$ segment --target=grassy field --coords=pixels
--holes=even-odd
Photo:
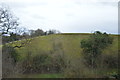
[[[58,35],[54,35],[42,36],[36,37],[31,40],[30,44],[28,44],[24,47],[18,48],[16,48],[17,52],[20,54],[21,58],[24,58],[25,54],[29,51],[31,51],[33,56],[40,53],[45,52],[49,52],[54,49],[53,48],[54,46],[52,45],[56,45],[61,46],[64,53],[69,56],[70,59],[70,56],[72,60],[74,56],[75,57],[79,57],[81,50],[80,46],[80,42],[83,38],[84,39],[88,37],[88,35],[81,35],[83,34],[75,35],[68,35],[60,34]],[[13,46],[17,45],[19,46],[22,42],[23,41],[18,41],[16,42],[8,44]]]
[[[25,54],[29,51],[31,51],[33,56],[37,54],[39,54],[43,52],[51,52],[49,51],[53,50],[54,45],[62,46],[61,47],[62,49],[65,54],[65,55],[69,56],[70,59],[74,59],[75,58],[80,57],[82,49],[80,47],[80,42],[82,39],[86,39],[90,34],[79,34],[75,35],[75,34],[73,35],[69,34],[65,33],[67,34],[51,35],[45,36],[41,36],[33,38],[29,44],[25,45],[25,47],[17,48],[16,49],[19,54],[20,54],[21,58],[24,58]],[[120,41],[118,41],[118,36],[114,35],[112,35],[114,38],[113,44],[108,47],[108,48],[103,51],[106,54],[117,54],[118,50],[118,43],[120,43]],[[23,42],[21,41],[16,41],[18,42],[10,43],[10,46],[12,43],[12,46],[18,45],[18,46]]]
[[[81,46],[80,44],[81,40],[86,39],[92,34],[84,33],[85,34],[81,33],[73,33],[75,34],[69,33],[64,33],[62,34],[42,36],[36,37],[28,40],[31,40],[29,44],[27,44],[23,47],[19,48],[16,48],[17,52],[19,55],[19,60],[22,60],[26,58],[26,53],[31,52],[32,54],[30,55],[34,56],[38,54],[47,53],[51,53],[53,49],[56,49],[57,50],[56,54],[59,51],[63,53],[66,57],[67,60],[69,60],[73,61],[81,57],[82,50],[80,46]],[[119,51],[118,47],[120,47],[120,46],[117,45],[120,43],[120,41],[118,41],[118,38],[120,35],[110,35],[114,38],[113,42],[114,43],[108,46],[110,47],[105,48],[102,53],[104,54],[113,55],[118,55],[118,49]],[[64,76],[61,74],[38,74],[34,75],[33,74],[32,77],[36,78],[61,78]],[[13,45],[11,46],[19,45],[17,46],[21,45],[21,43],[25,40],[20,40],[22,41],[17,41],[12,43],[6,44],[8,45]],[[112,71],[111,73],[116,71],[117,70],[113,71],[111,70]],[[29,76],[31,77],[31,76],[30,74],[28,77],[27,75],[28,78]],[[107,75],[107,72],[106,73]]]

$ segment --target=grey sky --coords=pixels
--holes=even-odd
[[[92,32],[96,30],[105,31],[109,33],[118,33],[118,0],[0,0],[0,3],[2,3],[6,4],[10,7],[12,11],[20,20],[20,25],[30,29],[35,29],[39,28],[44,30],[55,29],[59,30],[62,32],[71,32],[79,33],[88,32]]]

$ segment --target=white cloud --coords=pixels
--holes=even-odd
[[[118,15],[117,5],[118,0],[1,0],[0,2],[3,3],[4,3],[10,6],[15,15],[19,17],[21,22],[21,25],[27,26],[27,28],[34,29],[41,28],[45,30],[51,29],[52,28],[57,29],[63,32],[90,32],[94,30],[99,30],[106,31],[112,33],[117,33],[117,19]]]

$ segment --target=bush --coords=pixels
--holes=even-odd
[[[45,54],[40,54],[35,56],[34,58],[33,56],[33,64],[34,68],[33,66],[35,72],[44,73],[42,72],[47,72],[49,70],[47,69],[50,65],[51,61],[51,59],[49,55],[44,53]]]
[[[27,57],[25,60],[24,59],[22,64],[23,66],[22,65],[23,69],[24,72],[22,73],[57,73],[62,71],[62,69],[64,62],[60,56],[56,56],[58,57],[54,56],[54,58],[52,55],[54,54],[49,55],[51,54],[47,53],[43,52],[45,53],[40,53],[34,56],[27,56]]]
[[[93,78],[98,77],[98,76],[95,71],[96,70],[90,69],[83,63],[83,58],[82,57],[74,60],[69,60],[67,64],[67,66],[64,70],[64,76],[67,78]]]
[[[106,33],[102,33],[98,31],[97,31],[93,33],[88,39],[84,40],[81,41],[81,47],[83,50],[83,55],[86,60],[86,63],[92,67],[93,68],[97,67],[96,66],[97,57],[100,55],[101,55],[103,49],[105,48],[110,44],[112,44],[113,40],[113,38]]]
[[[17,54],[15,49],[11,46],[4,45],[2,48],[2,64],[3,62],[2,66],[4,66],[2,68],[3,72],[2,70],[3,75],[2,73],[3,77],[10,77],[10,76],[15,74],[15,67],[18,60],[18,56],[19,58],[18,54]]]
[[[108,68],[113,69],[117,69],[118,67],[118,55],[116,54],[104,54],[102,55],[103,59],[103,64],[102,65],[106,66]]]

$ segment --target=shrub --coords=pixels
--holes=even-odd
[[[10,77],[10,76],[15,74],[15,67],[17,62],[19,58],[19,55],[17,54],[15,49],[11,46],[4,45],[2,48],[2,64],[3,62],[2,66],[4,66],[2,68],[3,72],[2,70],[3,75],[2,73],[3,77]]]
[[[107,67],[107,68],[116,69],[118,68],[118,55],[116,54],[104,54],[102,55],[103,59],[103,64],[101,64]]]
[[[37,56],[33,57],[33,64],[34,68],[33,66],[35,72],[40,72],[38,73],[47,72],[47,68],[48,68],[51,62],[51,59],[49,55],[44,53],[43,54],[35,55]]]
[[[23,69],[24,73],[56,73],[63,72],[63,70],[65,66],[64,57],[61,43],[55,43],[57,44],[53,44],[53,50],[52,50],[49,52],[41,51],[37,51],[39,52],[34,55],[32,55],[32,52],[28,50],[27,53],[26,58],[27,59],[23,60]]]
[[[84,40],[81,41],[81,47],[83,50],[83,55],[86,60],[86,63],[92,67],[93,68],[97,67],[96,66],[97,57],[100,55],[101,55],[103,49],[105,48],[110,44],[112,44],[113,40],[112,36],[111,38],[107,33],[102,33],[98,31],[97,31],[93,33],[88,39]]]
[[[69,60],[67,64],[67,66],[64,70],[64,76],[67,78],[93,78],[98,77],[98,76],[95,71],[90,69],[87,67],[86,66],[83,62],[82,56],[81,58],[73,60]]]

